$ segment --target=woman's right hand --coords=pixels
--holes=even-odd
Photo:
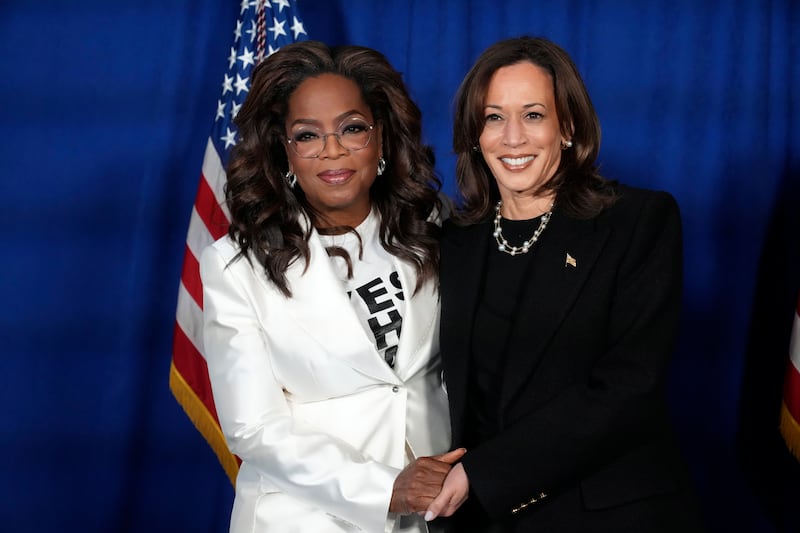
[[[390,512],[402,514],[427,511],[429,505],[440,492],[445,479],[452,467],[467,451],[463,448],[459,448],[444,454],[418,458],[404,468],[395,480],[389,508]]]
[[[426,521],[430,521],[439,516],[450,516],[467,500],[469,493],[469,481],[462,463],[458,463],[447,475],[440,493],[431,504],[424,516]]]

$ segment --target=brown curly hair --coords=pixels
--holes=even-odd
[[[385,171],[370,189],[371,204],[380,214],[380,238],[382,246],[390,253],[414,265],[418,275],[415,292],[427,281],[437,279],[439,263],[438,242],[439,227],[432,218],[442,208],[438,193],[442,184],[435,173],[433,151],[422,142],[421,112],[409,95],[401,76],[381,53],[369,48],[357,46],[329,47],[317,41],[304,41],[284,46],[253,69],[250,92],[235,119],[241,139],[233,150],[227,170],[228,174],[225,195],[232,219],[228,234],[240,247],[239,257],[254,258],[264,269],[267,276],[288,298],[292,294],[285,273],[288,266],[300,258],[309,264],[311,226],[301,223],[305,216],[313,226],[320,216],[307,201],[300,187],[289,188],[284,178],[289,166],[285,148],[285,124],[290,96],[305,79],[330,73],[355,81],[377,124],[382,124],[383,155],[387,162]]]

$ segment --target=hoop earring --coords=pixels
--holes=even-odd
[[[385,159],[383,157],[379,158],[377,170],[377,175],[380,176],[384,173],[387,164]]]
[[[290,189],[293,189],[297,182],[297,178],[295,174],[290,170],[284,175],[284,178],[286,182]]]

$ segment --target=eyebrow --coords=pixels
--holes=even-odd
[[[360,111],[356,109],[351,109],[340,114],[333,118],[338,123],[340,123],[351,116],[357,115],[367,120],[366,116]],[[301,118],[294,121],[290,124],[290,127],[300,124],[318,126],[320,123],[320,121],[313,119],[305,118]]]
[[[533,102],[535,103],[529,103],[522,106],[523,109],[528,109],[536,106],[540,106],[545,108],[546,109],[548,108],[545,104],[537,102]],[[488,108],[502,110],[503,108],[502,106],[494,104],[488,104],[484,105],[484,109]]]

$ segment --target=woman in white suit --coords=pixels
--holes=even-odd
[[[283,47],[254,69],[251,90],[236,119],[241,138],[229,164],[226,200],[232,219],[229,234],[206,249],[200,258],[204,293],[204,344],[219,421],[231,451],[241,459],[230,528],[232,532],[296,533],[429,531],[421,515],[439,491],[444,478],[463,450],[446,453],[450,440],[448,410],[438,354],[438,180],[434,173],[432,151],[421,143],[421,117],[399,75],[379,52],[361,47],[331,48],[309,41]]]

